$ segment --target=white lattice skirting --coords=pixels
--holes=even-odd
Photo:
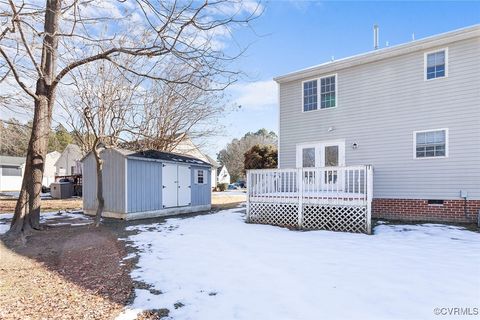
[[[324,230],[339,231],[361,233],[370,233],[369,227],[370,223],[367,210],[367,206],[353,205],[306,204],[303,204],[301,214],[299,210],[299,204],[285,203],[260,203],[250,202],[247,217],[247,222],[274,225],[291,228],[310,230]]]

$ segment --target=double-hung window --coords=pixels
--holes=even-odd
[[[310,80],[303,82],[303,112],[315,110],[331,108],[336,107],[336,75],[332,75],[318,79]]]
[[[318,81],[316,80],[310,80],[312,81],[307,81],[303,83],[303,110],[306,111],[317,110],[318,106]]]
[[[426,53],[426,57],[425,75],[426,80],[445,77],[447,72],[447,51],[448,50],[444,49],[439,51],[428,53]]]
[[[447,129],[441,129],[439,130],[423,131],[419,132],[415,132],[415,158],[426,158],[443,157],[447,156],[448,139]]]
[[[328,77],[322,78],[320,79],[321,83],[321,88],[320,92],[321,100],[321,107],[322,109],[335,107],[336,105],[336,96],[335,83],[336,77],[334,76],[330,76]]]

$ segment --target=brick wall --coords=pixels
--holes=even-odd
[[[373,199],[372,206],[372,217],[375,218],[410,221],[450,222],[463,223],[477,223],[478,212],[480,209],[480,200],[467,200],[467,216],[464,212],[464,200],[444,200],[443,205],[428,204],[428,200],[402,199]]]

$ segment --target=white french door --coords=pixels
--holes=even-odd
[[[303,175],[304,190],[322,190],[326,191],[341,190],[340,182],[344,179],[340,176],[339,171],[329,167],[345,166],[345,144],[344,140],[337,140],[335,141],[331,141],[303,144],[297,145],[297,155],[296,159],[297,167],[305,168]],[[325,168],[323,169],[314,169],[316,168]]]
[[[336,140],[335,141],[317,142],[313,143],[297,144],[296,166],[299,168],[318,167],[345,166],[345,140]]]

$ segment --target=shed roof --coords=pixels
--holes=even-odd
[[[132,158],[142,160],[142,159],[149,160],[161,160],[173,162],[180,162],[205,166],[213,166],[209,163],[204,161],[197,158],[174,153],[161,151],[153,150],[134,151],[122,148],[114,148],[110,147],[106,149],[114,150],[127,158]],[[87,156],[91,154],[91,150],[80,160],[83,161]]]
[[[124,150],[117,150],[128,158],[140,158],[149,159],[162,160],[174,162],[181,162],[191,164],[195,164],[202,165],[211,166],[211,164],[196,158],[178,154],[174,153],[154,150],[146,150],[137,152],[133,152],[122,149]]]
[[[0,156],[0,165],[1,165],[20,166],[24,164],[26,160],[26,158],[24,157],[6,156]]]

